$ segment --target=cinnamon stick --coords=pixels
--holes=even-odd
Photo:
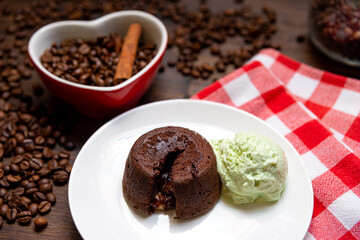
[[[132,75],[132,70],[136,55],[137,51],[138,44],[141,33],[141,25],[138,23],[134,23],[130,25],[123,44],[121,51],[114,78],[114,83],[115,85],[125,80],[129,79]]]

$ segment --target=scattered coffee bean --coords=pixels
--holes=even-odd
[[[38,206],[38,211],[42,214],[44,214],[50,211],[51,207],[51,203],[45,200],[45,201],[40,202]]]
[[[6,214],[9,209],[9,206],[6,204],[2,204],[0,207],[0,216],[5,217],[6,217]]]
[[[28,181],[26,185],[25,186],[26,191],[27,190],[32,189],[37,187],[35,186],[37,186],[35,182],[31,181]]]
[[[23,197],[22,195],[21,200],[24,204],[24,205],[29,206],[31,204],[31,200],[28,198],[24,196]]]
[[[303,35],[299,35],[296,37],[296,41],[299,43],[301,43],[305,42],[305,36]]]
[[[65,149],[68,150],[74,150],[76,146],[75,145],[73,142],[69,141],[65,143]]]
[[[51,192],[52,192],[52,184],[50,183],[45,183],[39,186],[39,190],[40,192],[45,194]]]
[[[0,197],[2,198],[7,194],[7,190],[4,188],[0,188]]]
[[[37,230],[38,229],[43,229],[47,226],[48,222],[45,218],[41,217],[39,217],[34,220],[34,224]]]
[[[41,202],[46,200],[46,196],[41,192],[35,192],[34,194],[33,192],[32,198],[35,203],[41,203]]]
[[[24,225],[29,224],[32,218],[32,215],[30,211],[23,211],[19,213],[18,212],[17,218],[19,223]]]
[[[19,187],[15,188],[12,192],[14,194],[20,196],[24,194],[25,190],[23,187]]]
[[[17,210],[14,208],[10,209],[8,209],[6,213],[6,217],[9,223],[11,223],[15,221],[17,217]]]
[[[9,174],[6,176],[7,181],[10,183],[14,184],[18,183],[22,180],[21,176],[17,175]]]
[[[69,178],[69,174],[66,171],[62,170],[58,170],[60,171],[56,171],[53,175],[53,179],[55,183],[60,185],[65,183],[67,182]]]
[[[42,160],[36,158],[32,158],[29,162],[30,163],[30,167],[34,169],[34,170],[38,170],[42,168],[43,164]]]
[[[55,205],[56,201],[56,195],[54,193],[50,192],[46,194],[46,197],[47,201],[51,203],[51,205]]]
[[[40,186],[43,184],[50,183],[50,179],[46,178],[40,178],[42,179],[38,180],[37,185]]]
[[[27,189],[25,192],[25,195],[30,196],[35,193],[39,191],[38,188],[34,187],[34,188]]]
[[[58,163],[58,165],[64,168],[66,167],[64,166],[67,166],[69,162],[68,159],[61,159]]]
[[[1,215],[0,218],[0,230],[3,224],[3,219]]]
[[[42,96],[44,92],[44,90],[42,86],[38,84],[34,84],[32,87],[34,95],[38,96]]]
[[[29,206],[28,210],[31,212],[32,217],[36,216],[38,212],[38,204],[36,203],[31,203]]]
[[[65,167],[65,171],[70,174],[72,169],[72,165],[66,165]]]

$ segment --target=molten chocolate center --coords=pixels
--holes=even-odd
[[[154,209],[159,210],[167,210],[174,209],[176,204],[174,193],[174,184],[171,177],[171,169],[175,161],[178,157],[184,150],[176,149],[176,150],[167,154],[163,165],[160,171],[156,169],[155,171],[157,174],[155,182],[156,182],[156,189],[153,200],[151,201],[151,205]]]

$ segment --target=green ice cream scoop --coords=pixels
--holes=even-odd
[[[235,204],[251,203],[260,197],[267,201],[275,201],[279,199],[285,187],[288,169],[286,157],[282,149],[274,142],[262,136],[252,133],[242,132],[235,135],[235,138],[218,140],[211,142],[217,159],[217,169],[224,186],[225,194],[231,198]]]

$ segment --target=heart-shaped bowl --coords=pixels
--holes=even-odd
[[[150,86],[157,72],[166,49],[168,37],[166,29],[163,23],[158,19],[152,15],[141,11],[132,11],[121,11],[109,14],[92,21],[62,21],[49,24],[36,31],[29,40],[28,49],[28,53],[31,60],[46,87],[57,97],[76,108],[79,112],[87,116],[98,118],[108,118],[131,108],[135,106],[142,96]],[[155,43],[157,48],[155,57],[140,71],[124,82],[115,86],[104,87],[84,85],[65,80],[54,75],[43,66],[40,59],[45,50],[50,48],[53,43],[59,44],[68,39],[74,39],[78,38],[95,40],[99,36],[107,35],[110,33],[116,33],[122,36],[126,35],[129,25],[135,22],[141,24],[142,28],[142,33],[145,43]]]

